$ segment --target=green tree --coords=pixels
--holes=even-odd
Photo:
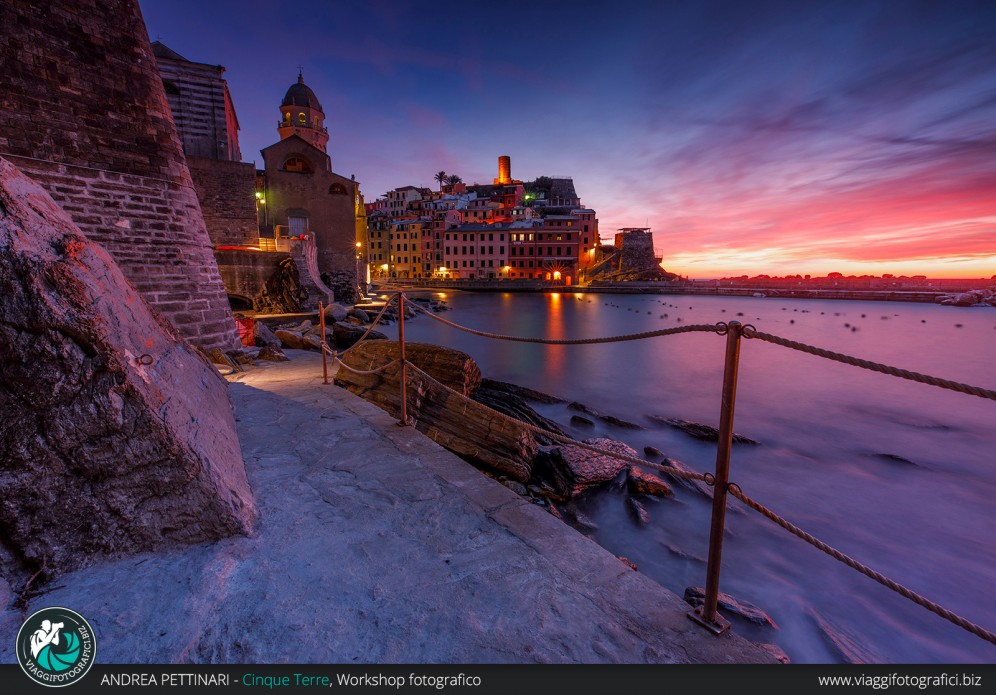
[[[463,182],[462,178],[458,175],[449,175],[446,180],[447,184],[451,186],[458,184]]]
[[[447,181],[447,175],[445,171],[440,170],[433,178],[440,184],[440,190],[442,190],[442,185]]]

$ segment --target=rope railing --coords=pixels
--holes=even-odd
[[[855,357],[758,331],[752,325],[745,325],[742,330],[744,338],[760,340],[831,360],[869,370],[921,383],[996,401],[996,391],[982,388],[891,366]]]
[[[896,582],[836,549],[806,532],[743,493],[738,484],[730,483],[728,487],[728,493],[787,531],[849,567],[872,579],[880,584],[943,618],[989,642],[996,644],[996,634],[966,619]]]
[[[340,353],[329,347],[323,338],[323,354],[330,353],[337,365],[359,375],[380,374],[400,363],[402,424],[409,424],[407,414],[407,391],[409,372],[433,383],[459,399],[493,416],[551,440],[656,471],[672,478],[701,481],[714,488],[713,513],[707,573],[705,605],[688,616],[717,634],[722,634],[730,625],[716,613],[719,573],[727,493],[791,533],[837,560],[939,616],[983,639],[996,645],[996,634],[952,612],[826,544],[744,494],[737,484],[729,482],[728,475],[740,341],[741,337],[760,340],[834,361],[892,376],[996,401],[996,391],[990,390],[866,360],[758,331],[751,325],[744,326],[736,321],[693,325],[611,337],[561,340],[502,335],[470,328],[442,318],[414,302],[408,303],[416,311],[455,329],[474,335],[497,340],[554,345],[587,345],[629,341],[694,332],[706,332],[727,336],[727,350],[716,475],[684,470],[604,449],[516,418],[479,402],[439,381],[406,359],[404,349],[405,292],[399,291],[393,295],[364,334],[354,345]],[[364,341],[396,298],[398,302],[400,357],[374,369],[359,370],[344,363],[341,357]]]

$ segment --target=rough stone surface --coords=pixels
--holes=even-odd
[[[541,456],[537,460],[538,472],[549,480],[559,494],[572,497],[579,495],[586,490],[609,482],[627,468],[627,463],[611,456],[601,454],[569,444],[561,444],[551,447],[543,447]],[[583,440],[584,443],[631,457],[638,457],[638,453],[626,444],[607,438],[591,438]]]
[[[259,347],[271,347],[280,348],[281,342],[269,328],[261,321],[256,321],[254,325],[255,333],[255,345]]]
[[[163,317],[150,308],[103,249],[89,241],[41,188],[4,160],[0,160],[0,383],[0,534],[31,569],[43,568],[48,576],[86,565],[102,554],[148,550],[173,542],[201,542],[249,530],[256,513],[247,481],[225,383],[198,350],[188,345]]]
[[[321,357],[315,353],[297,353],[291,362],[265,366],[237,376],[231,387],[247,469],[259,503],[261,519],[255,535],[110,562],[65,576],[27,610],[61,604],[83,613],[99,635],[100,663],[403,663],[773,663],[772,657],[734,633],[716,638],[687,619],[688,605],[652,580],[627,568],[613,555],[411,429],[397,427],[394,418],[344,390],[321,384]],[[0,662],[10,665],[21,611],[0,612]]]
[[[723,592],[719,592],[718,601],[719,607],[750,622],[775,628],[778,627],[767,613],[757,606],[745,600],[737,598]],[[705,591],[703,587],[686,587],[684,594],[684,600],[694,607],[704,605]]]
[[[628,469],[627,485],[630,492],[636,494],[642,494],[663,497],[671,497],[674,493],[670,486],[658,475],[650,471],[634,465],[630,465]]]
[[[646,416],[651,420],[680,430],[694,438],[706,441],[717,442],[719,437],[719,429],[702,423],[693,422],[678,418],[672,418],[653,415]],[[742,434],[734,433],[732,439],[734,444],[758,445],[758,442]]]
[[[332,325],[332,336],[336,347],[342,349],[350,348],[357,343],[366,334],[366,338],[363,340],[387,340],[387,336],[378,331],[374,330],[367,334],[366,329],[346,323],[337,322]]]
[[[278,329],[274,333],[275,337],[280,341],[281,347],[292,349],[303,349],[303,335],[298,331]]]
[[[325,308],[325,312],[327,320],[338,322],[345,321],[348,315],[348,309],[340,303],[334,303],[329,305]]]
[[[409,368],[407,381],[408,417],[413,425],[441,445],[482,467],[523,483],[530,479],[537,444],[530,431],[495,415],[473,401],[459,396],[436,383],[433,379],[461,394],[472,394],[481,382],[480,369],[470,356],[453,349],[418,343],[406,343],[406,354],[409,361],[433,378],[428,379]],[[400,364],[395,364],[378,374],[358,374],[341,367],[335,377],[337,383],[400,418]],[[399,348],[396,341],[363,342],[344,356],[343,362],[354,370],[367,371],[384,366],[398,358]]]

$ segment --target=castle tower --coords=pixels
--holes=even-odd
[[[505,156],[499,156],[498,161],[498,178],[494,179],[494,184],[512,184],[510,156]]]
[[[321,105],[314,93],[303,81],[303,74],[299,72],[298,80],[287,91],[280,106],[281,119],[278,123],[278,132],[281,140],[297,135],[324,153],[329,139],[328,131],[324,124],[325,116]]]

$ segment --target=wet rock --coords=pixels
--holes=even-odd
[[[674,494],[672,489],[661,477],[650,471],[634,465],[628,466],[628,474],[627,483],[629,491],[634,494],[641,494],[662,497],[672,497]]]
[[[563,399],[529,388],[510,383],[487,378],[483,378],[481,386],[496,392],[512,395],[527,401],[548,404],[553,404],[564,403]]]
[[[647,415],[648,419],[658,423],[667,425],[680,430],[693,437],[700,440],[717,442],[719,437],[719,433],[718,429],[709,425],[689,421],[678,418],[670,418],[654,415]],[[732,440],[736,444],[757,445],[759,442],[743,435],[734,432]]]
[[[698,556],[672,544],[666,544],[665,542],[664,546],[671,554],[681,559],[693,561],[704,565],[708,563],[705,558]]]
[[[355,345],[366,332],[366,329],[344,323],[335,323],[332,327],[332,335],[335,346],[339,349],[346,349]],[[365,343],[367,341],[388,340],[387,336],[379,331],[373,330],[364,339]]]
[[[552,483],[555,491],[569,497],[574,497],[591,488],[606,484],[618,476],[627,467],[627,463],[608,454],[602,454],[569,444],[560,444],[555,446],[539,448],[536,460],[537,472]],[[584,439],[584,443],[609,451],[632,457],[638,457],[637,452],[624,443],[606,438]]]
[[[739,599],[723,592],[719,592],[718,601],[719,607],[748,621],[753,623],[777,628],[777,626],[767,613],[755,605],[745,600]],[[705,590],[701,587],[686,587],[684,594],[684,600],[695,608],[704,604]]]
[[[83,235],[43,189],[0,158],[0,380],[0,543],[28,570],[44,568],[46,578],[91,564],[102,556],[153,550],[179,543],[202,543],[249,530],[257,513],[247,480],[226,383],[202,353],[193,347],[127,281],[108,253]]]
[[[557,434],[563,435],[567,434],[559,424],[535,411],[525,400],[509,390],[504,388],[503,382],[496,382],[492,380],[483,379],[480,386],[472,394],[474,400],[486,406],[510,416],[518,420]],[[553,439],[540,434],[534,433],[538,443],[548,445],[555,443]]]
[[[651,458],[659,458],[663,456],[662,452],[656,448],[652,446],[644,446],[644,452],[645,456]]]
[[[279,347],[268,347],[261,348],[256,358],[257,360],[279,362],[288,361],[288,359],[284,352]]]
[[[551,502],[549,502],[546,508],[550,513],[552,515],[563,522],[564,518],[559,509]]]
[[[594,422],[586,417],[579,415],[572,415],[570,420],[570,424],[574,426],[589,428],[594,427]]]
[[[861,643],[860,639],[849,630],[828,619],[815,610],[810,610],[809,614],[828,645],[843,662],[853,664],[883,663],[876,653]]]
[[[573,402],[568,405],[569,409],[584,413],[589,416],[597,418],[607,423],[623,429],[630,429],[639,430],[644,429],[641,425],[620,419],[614,416],[602,414],[587,405],[577,402]]]
[[[918,464],[908,459],[898,455],[886,453],[878,453],[871,455],[874,457],[885,462],[902,466],[921,467]]]
[[[641,527],[648,525],[650,520],[649,513],[644,505],[640,501],[631,497],[626,500],[627,507],[633,517]]]
[[[287,349],[303,349],[303,336],[301,332],[282,329],[275,330],[275,335],[279,340],[281,344],[280,347]]]

